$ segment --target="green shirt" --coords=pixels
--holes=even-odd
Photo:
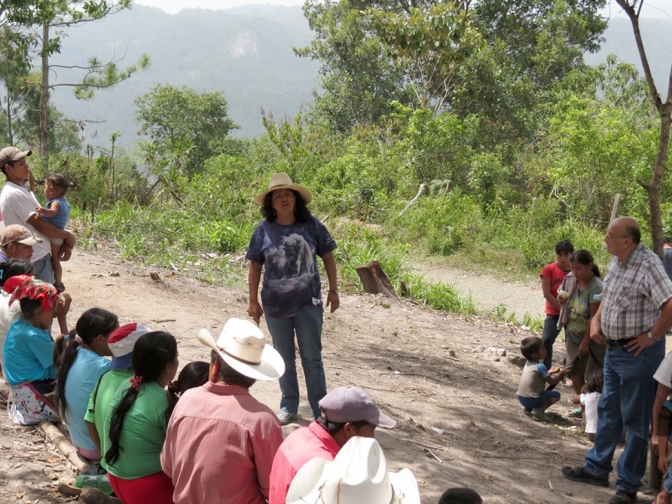
[[[118,371],[114,370],[109,371],[102,375],[96,387],[90,396],[86,412],[84,418],[85,421],[95,424],[101,443],[104,437],[104,426],[107,416],[110,404],[115,393],[122,383],[129,380],[133,375],[132,368]],[[103,468],[108,469],[104,459],[105,453],[103,452],[100,464]]]
[[[162,472],[160,460],[160,455],[166,435],[167,423],[164,415],[168,406],[167,391],[154,382],[150,382],[142,385],[134,403],[124,418],[120,441],[120,456],[113,464],[108,464],[107,470],[115,476],[124,479],[135,479]],[[131,385],[127,379],[118,389],[112,397],[105,422],[104,436],[101,440],[102,453],[106,454],[110,447],[109,432],[112,415],[117,405]]]
[[[600,303],[603,284],[600,278],[594,277],[590,284],[580,293],[578,285],[570,300],[567,301],[568,305],[568,319],[565,331],[566,337],[575,343],[580,344],[582,341],[589,327],[590,319],[590,305],[596,303]]]

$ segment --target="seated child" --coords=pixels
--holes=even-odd
[[[475,490],[468,488],[452,488],[445,491],[441,496],[438,504],[482,504],[483,502],[481,497]]]
[[[517,393],[519,401],[523,405],[525,414],[539,421],[547,421],[545,410],[560,399],[560,392],[551,389],[565,377],[572,370],[569,366],[551,375],[543,363],[543,361],[547,354],[540,337],[529,337],[521,340],[521,353],[527,360],[524,367]],[[545,389],[546,382],[550,385],[549,389]]]
[[[44,196],[48,200],[44,208],[38,206],[35,210],[37,214],[52,224],[61,229],[65,229],[69,219],[70,209],[70,204],[64,197],[69,187],[69,181],[65,176],[58,174],[53,174],[48,176],[45,182]],[[50,238],[51,244],[51,259],[54,271],[55,285],[59,293],[65,290],[62,280],[62,269],[59,258],[60,250],[64,240],[57,238]]]

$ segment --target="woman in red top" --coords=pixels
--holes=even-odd
[[[540,275],[542,283],[542,289],[546,304],[545,311],[546,315],[542,337],[543,344],[547,354],[544,363],[549,370],[552,365],[552,360],[553,344],[561,330],[557,328],[560,311],[562,305],[557,299],[557,292],[563,280],[571,270],[571,266],[569,260],[570,255],[574,252],[574,247],[569,241],[563,240],[558,243],[555,248],[556,256],[556,261],[545,266]]]

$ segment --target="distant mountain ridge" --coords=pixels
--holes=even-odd
[[[53,58],[55,63],[82,64],[92,55],[104,60],[115,54],[125,56],[118,66],[123,67],[132,63],[144,52],[152,58],[151,68],[137,73],[114,89],[100,91],[92,101],[78,101],[68,88],[60,88],[51,96],[57,107],[72,119],[105,119],[103,123],[86,125],[87,144],[108,146],[112,130],[121,132],[120,144],[128,146],[135,141],[138,127],[133,120],[135,98],[147,92],[156,82],[190,86],[199,92],[223,90],[228,101],[230,115],[241,128],[233,134],[242,137],[254,137],[263,132],[260,110],[271,111],[276,118],[296,115],[312,98],[311,91],[317,84],[319,63],[295,56],[291,48],[307,46],[313,37],[300,7],[254,5],[216,11],[201,9],[188,9],[172,15],[155,8],[136,5],[130,10],[68,31],[63,41],[63,56]],[[665,94],[672,58],[672,20],[642,19],[641,26],[652,69],[661,94]],[[620,59],[634,63],[641,67],[629,20],[621,18],[614,18],[610,21],[600,53],[585,55],[586,63],[593,64],[604,62],[608,53],[615,53]],[[65,78],[64,71],[59,69],[59,77]]]
[[[229,114],[241,128],[233,133],[237,136],[254,137],[263,131],[260,108],[273,112],[275,117],[295,116],[303,104],[311,100],[311,89],[317,85],[318,63],[294,55],[292,48],[308,45],[313,38],[300,7],[249,6],[217,11],[189,8],[171,16],[158,9],[135,5],[132,9],[68,31],[63,41],[62,56],[54,57],[54,63],[83,64],[91,55],[103,60],[116,54],[125,56],[119,63],[120,68],[130,65],[144,52],[151,57],[151,67],[135,74],[112,90],[100,90],[92,101],[78,101],[68,88],[58,88],[51,98],[60,110],[73,119],[105,119],[103,123],[86,125],[87,142],[97,145],[107,145],[112,131],[121,131],[121,144],[128,145],[136,139],[137,126],[133,120],[135,98],[147,92],[156,82],[190,86],[199,92],[223,90],[229,104]],[[59,81],[75,78],[59,69]]]

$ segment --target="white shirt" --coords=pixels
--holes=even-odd
[[[593,392],[588,394],[581,394],[580,397],[581,403],[585,409],[585,422],[586,420],[585,431],[586,434],[595,434],[596,432],[598,420],[598,406],[600,395],[598,392]]]
[[[42,239],[42,243],[36,243],[33,247],[33,254],[31,260],[33,263],[43,258],[52,252],[49,238],[40,233],[32,226],[26,222],[32,215],[36,213],[34,209],[41,206],[32,192],[14,183],[7,181],[0,194],[0,208],[5,226],[14,225],[22,225]]]
[[[659,366],[654,375],[654,379],[662,385],[668,388],[672,388],[672,351],[665,356],[665,357]]]
[[[4,366],[4,357],[3,355],[5,342],[6,340],[10,325],[16,320],[21,317],[20,303],[17,299],[10,308],[9,303],[11,296],[3,291],[0,291],[0,365]]]

